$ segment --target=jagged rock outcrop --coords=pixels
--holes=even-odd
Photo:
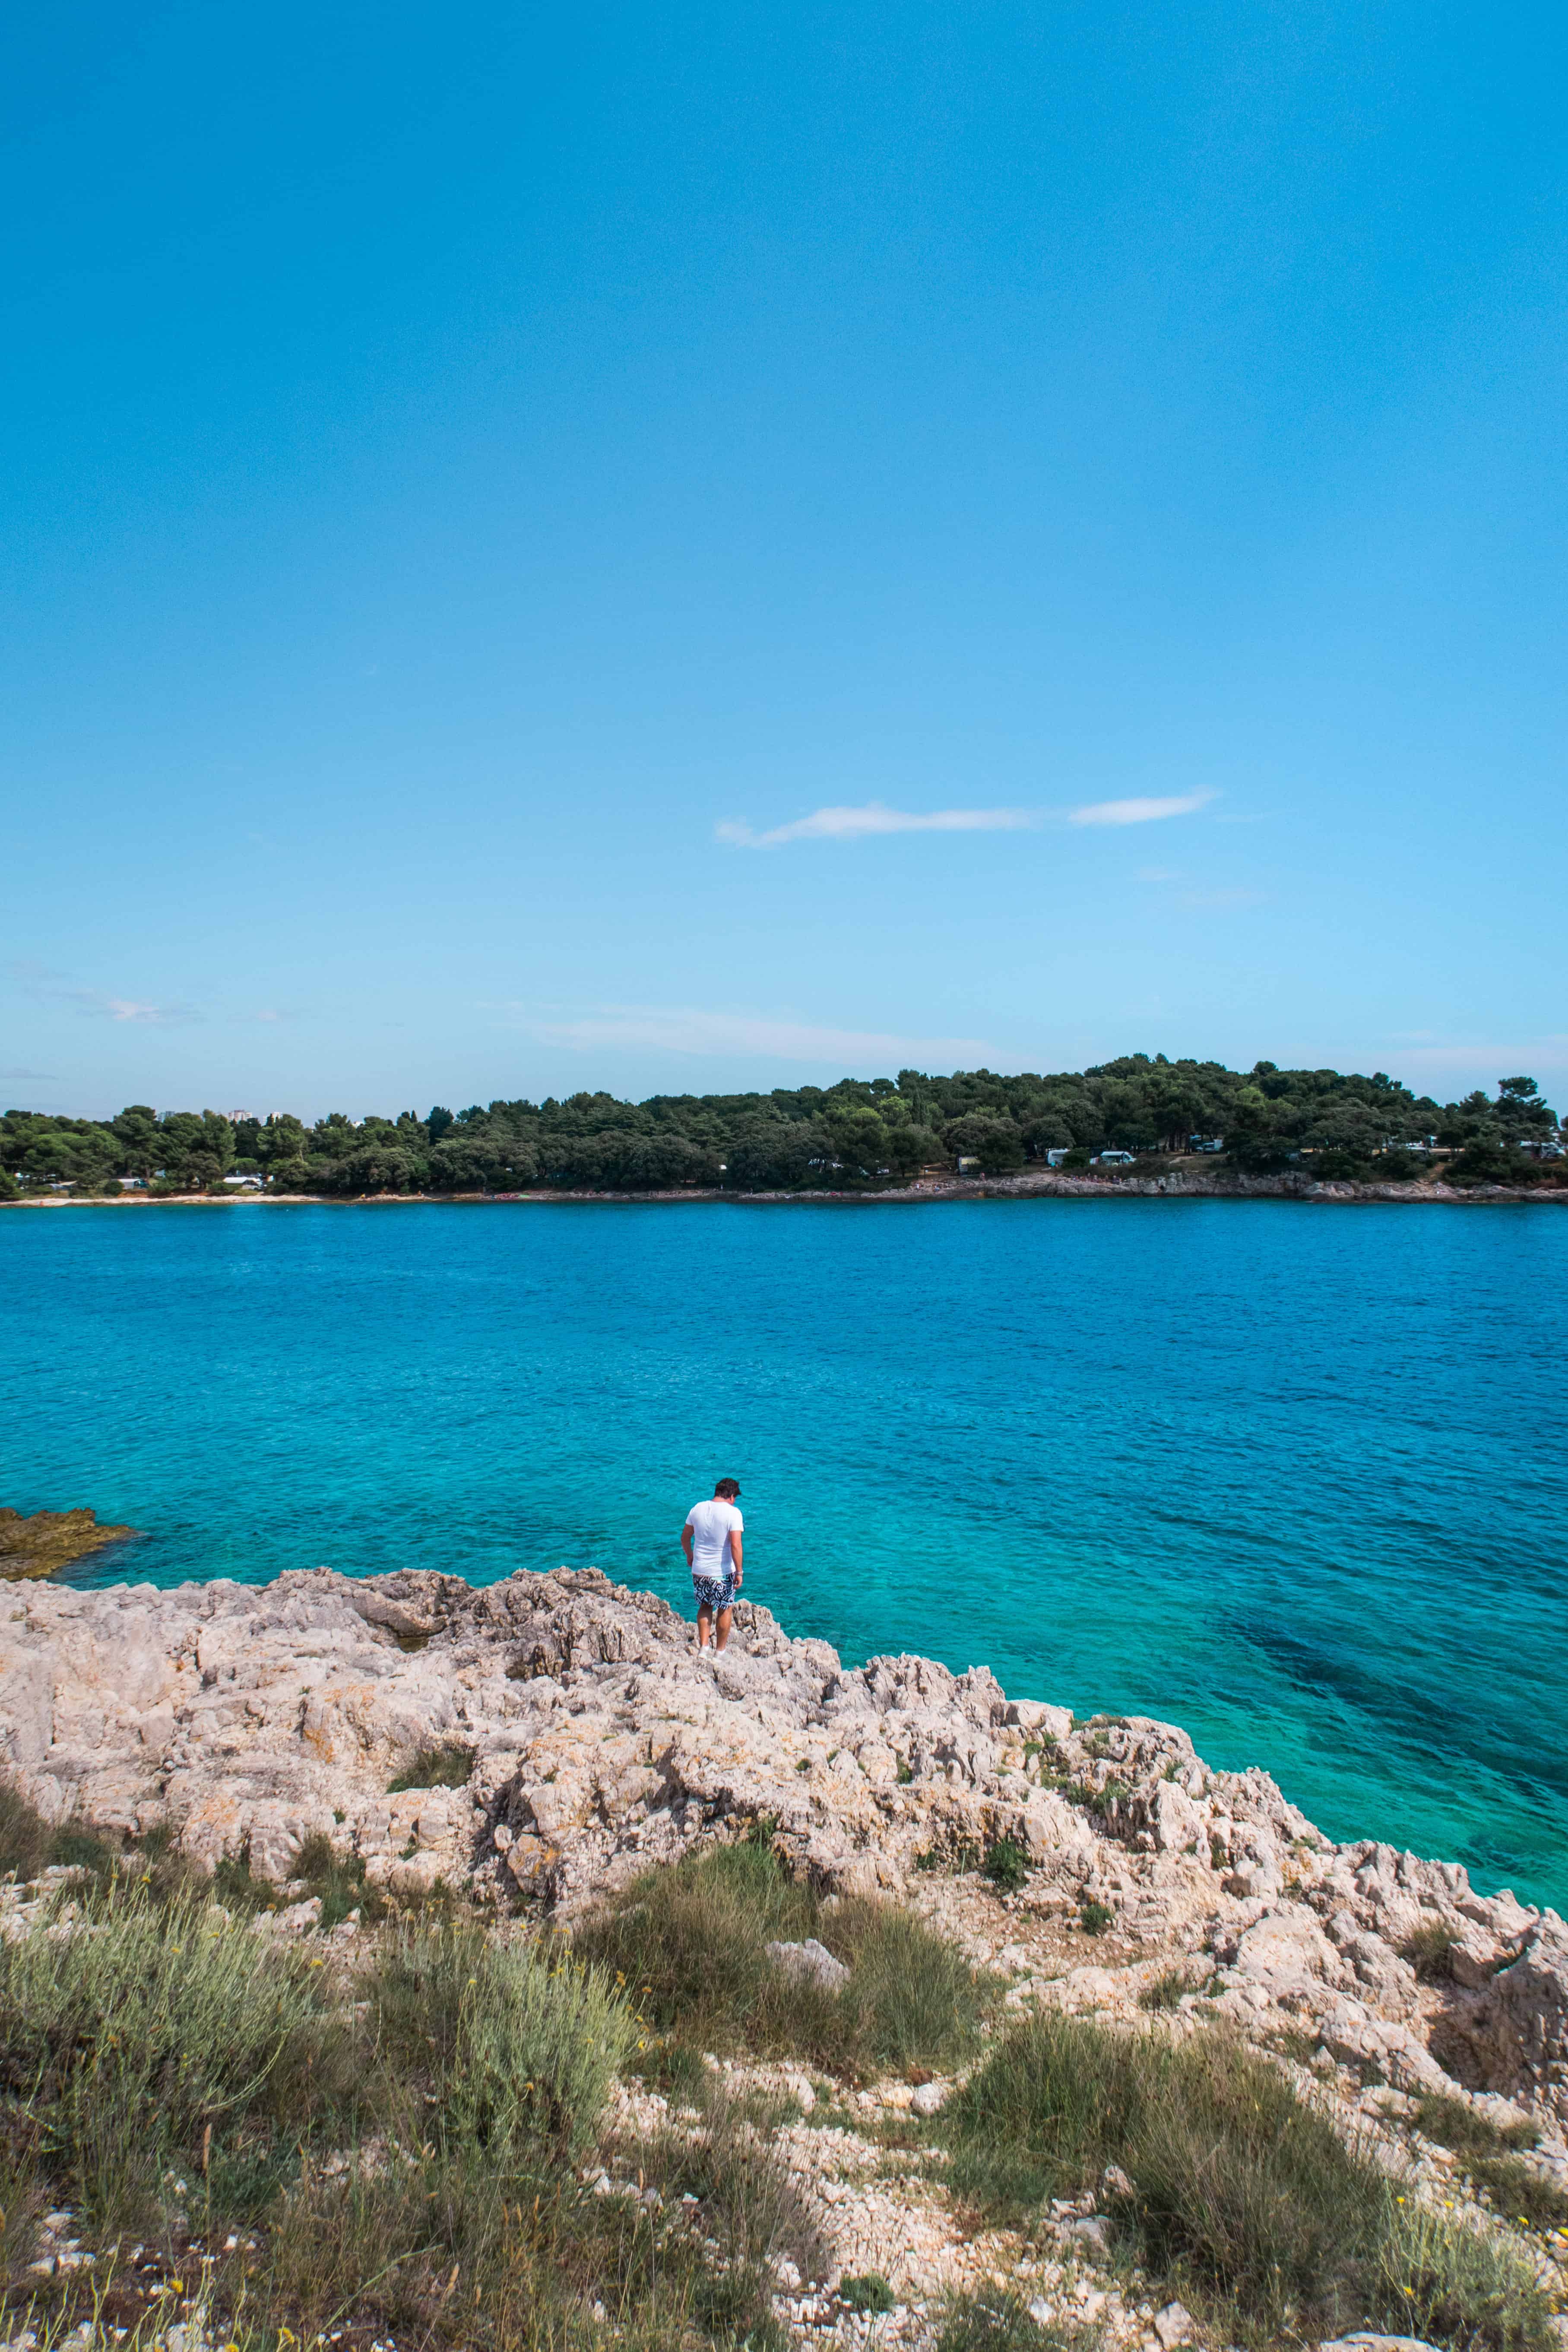
[[[1006,1696],[986,1668],[959,1675],[921,1657],[877,1658],[850,1669],[825,1642],[789,1639],[765,1609],[739,1604],[736,1637],[721,1658],[695,1654],[690,1629],[658,1597],[617,1587],[596,1570],[559,1571],[476,1589],[458,1578],[408,1570],[359,1581],[320,1570],[260,1586],[15,1587],[0,1617],[0,1756],[44,1813],[137,1836],[164,1825],[199,1864],[243,1855],[255,1874],[286,1883],[303,1842],[319,1833],[359,1856],[371,1881],[412,1895],[443,1879],[486,1900],[536,1902],[564,1916],[642,1868],[765,1816],[795,1865],[829,1891],[904,1890],[920,1869],[958,1864],[1010,1838],[1063,1905],[1102,1904],[1131,1941],[1213,1955],[1207,2000],[1246,2032],[1305,2031],[1331,2056],[1411,2092],[1434,2088],[1568,2121],[1568,1930],[1555,1915],[1473,1892],[1463,1871],[1369,1842],[1332,1846],[1262,1772],[1212,1772],[1180,1729],[1144,1717],[1076,1725],[1066,1709]],[[1036,1988],[1042,2000],[1093,2000],[1092,1966]],[[1447,1964],[1441,1984],[1419,1978],[1406,1953],[1439,1948]]]
[[[137,1531],[127,1526],[100,1526],[92,1510],[84,1507],[62,1512],[39,1511],[26,1517],[11,1507],[0,1507],[0,1580],[19,1580],[47,1578],[73,1561],[104,1547],[132,1538]]]

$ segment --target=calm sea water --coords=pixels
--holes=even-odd
[[[83,1567],[79,1580],[268,1578],[288,1567],[436,1567],[483,1583],[518,1569],[590,1563],[689,1603],[677,1538],[687,1507],[728,1471],[743,1483],[749,1594],[854,1659],[900,1648],[994,1667],[1010,1692],[1180,1721],[1213,1763],[1263,1766],[1331,1834],[1387,1836],[1568,1910],[1568,1509],[1562,1368],[1568,1213],[1229,1202],[1000,1202],[911,1207],[300,1207],[0,1213],[0,1500],[27,1510],[84,1504],[145,1531],[137,1545]]]

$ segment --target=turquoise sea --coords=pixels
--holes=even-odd
[[[1011,1693],[1179,1721],[1213,1763],[1263,1766],[1333,1836],[1375,1835],[1469,1865],[1479,1881],[1568,1909],[1568,1481],[1563,1465],[1568,1212],[1231,1202],[1003,1201],[912,1206],[552,1205],[0,1211],[0,1501],[28,1510],[85,1505],[143,1531],[137,1544],[83,1565],[79,1580],[267,1578],[288,1567],[436,1567],[483,1583],[521,1568],[588,1563],[688,1603],[677,1536],[686,1509],[723,1472],[742,1481],[749,1594],[854,1659],[900,1649],[992,1666]]]

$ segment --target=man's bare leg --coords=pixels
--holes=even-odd
[[[708,1648],[713,1627],[713,1612],[706,1602],[700,1606],[697,1618],[698,1645],[700,1651]],[[721,1622],[727,1633],[729,1612],[725,1612]]]
[[[721,1652],[727,1644],[732,1624],[732,1611],[726,1606],[719,1614],[717,1620],[717,1635],[715,1648]]]

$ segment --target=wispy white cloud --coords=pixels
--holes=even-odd
[[[56,1083],[55,1075],[20,1067],[2,1067],[0,1071],[0,1083],[16,1083],[27,1082]]]
[[[961,1064],[989,1060],[993,1050],[984,1040],[866,1032],[799,1021],[689,1008],[615,1004],[596,1006],[575,1017],[559,1018],[560,1009],[511,1003],[494,1008],[543,1044],[585,1052],[620,1046],[699,1056],[746,1055],[793,1062],[892,1068],[908,1064]]]
[[[951,809],[909,813],[875,801],[865,804],[825,806],[799,819],[761,832],[742,821],[724,821],[715,827],[716,838],[737,848],[769,849],[799,841],[816,840],[840,842],[911,833],[1019,832],[1064,822],[1076,826],[1128,826],[1197,813],[1220,796],[1214,789],[1204,789],[1182,795],[1133,797],[1087,804],[1064,812],[1014,807]]]
[[[1142,882],[1153,884],[1173,884],[1184,881],[1186,877],[1180,870],[1153,866],[1145,866],[1138,868],[1136,878]]]
[[[164,1025],[200,1018],[193,1008],[111,996],[93,991],[73,991],[79,1011],[89,1015],[100,1015],[115,1022],[152,1025]]]
[[[37,1002],[63,1004],[88,1017],[102,1017],[115,1022],[151,1025],[169,1025],[201,1020],[202,1015],[195,1008],[179,1003],[160,1003],[118,995],[97,989],[68,984],[67,976],[32,961],[15,961],[7,967],[26,995]]]
[[[1083,805],[1068,812],[1068,822],[1077,826],[1126,826],[1159,821],[1195,813],[1209,804],[1219,795],[1213,790],[1205,789],[1181,795],[1160,797],[1134,797]]]
[[[1041,821],[1037,814],[1022,809],[952,809],[923,813],[903,812],[876,801],[860,806],[826,806],[804,817],[758,834],[746,823],[722,822],[715,828],[717,838],[734,846],[766,849],[795,841],[812,839],[843,841],[899,834],[1016,831],[1036,828]]]

